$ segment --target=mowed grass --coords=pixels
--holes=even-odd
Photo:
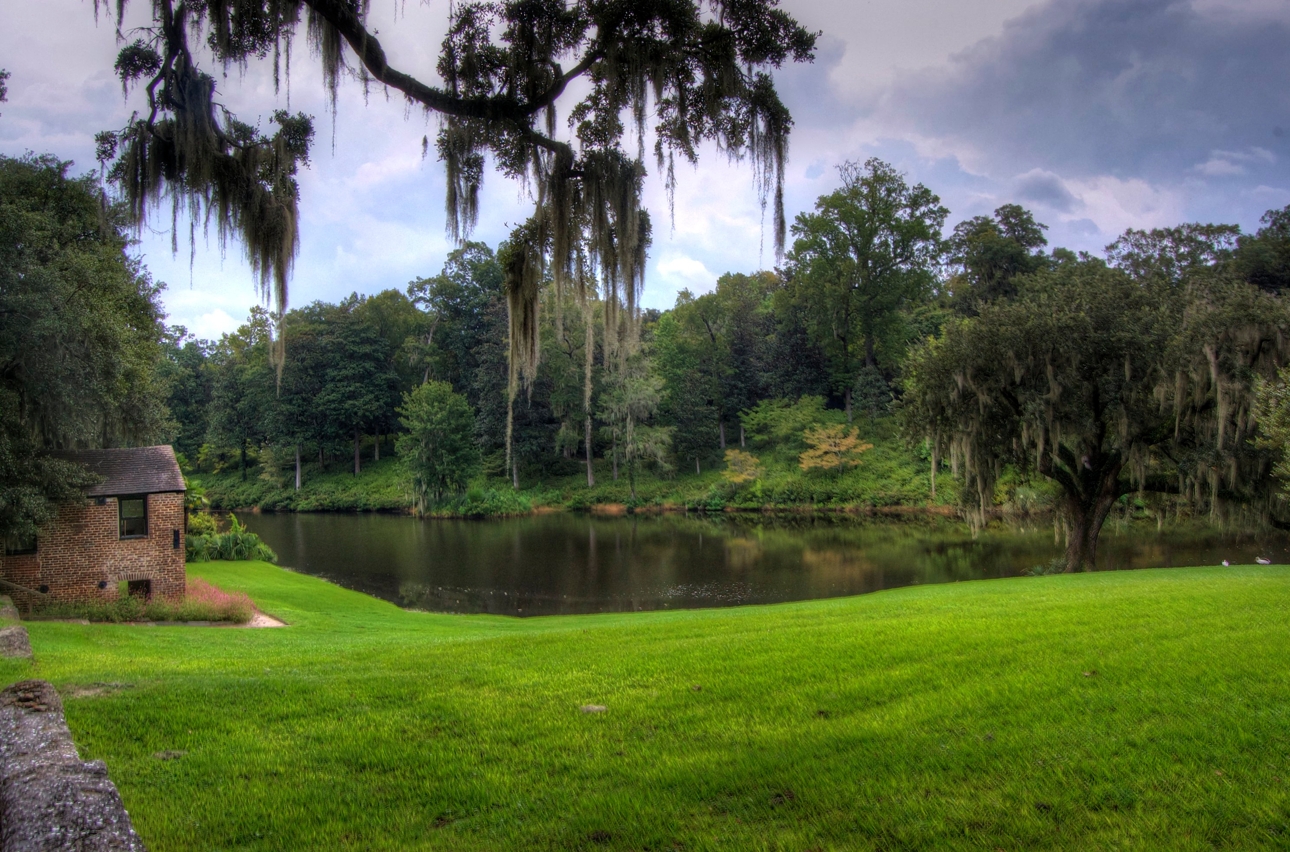
[[[904,589],[855,598],[738,609],[528,619],[417,614],[263,563],[208,563],[192,571],[226,589],[243,590],[292,627],[266,630],[30,624],[36,665],[0,664],[4,680],[37,675],[59,686],[83,757],[105,759],[141,834],[153,852],[186,849],[783,849],[1290,849],[1290,568],[1178,569],[1002,580]],[[585,704],[605,705],[605,713],[582,714]]]

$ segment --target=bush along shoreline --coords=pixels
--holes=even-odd
[[[228,529],[220,533],[218,517],[208,514],[190,514],[188,532],[185,538],[185,561],[189,563],[221,560],[228,561],[242,561],[253,560],[277,563],[277,554],[263,542],[258,535],[247,530],[233,513],[228,516]]]

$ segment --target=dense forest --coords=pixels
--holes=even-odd
[[[1048,247],[1044,225],[1016,204],[961,222],[946,234],[947,211],[934,193],[877,159],[841,168],[839,188],[793,220],[785,262],[775,270],[722,276],[708,293],[680,292],[672,309],[636,311],[545,284],[540,288],[532,369],[516,379],[505,278],[514,247],[464,242],[436,274],[384,292],[294,308],[280,318],[257,306],[238,330],[212,342],[164,324],[155,286],[126,252],[127,239],[93,178],[68,178],[66,163],[32,157],[3,162],[7,264],[0,318],[4,332],[7,530],[21,531],[48,514],[40,506],[78,484],[75,475],[39,460],[39,448],[170,441],[216,505],[274,508],[408,509],[452,515],[527,511],[537,504],[724,507],[963,507],[980,524],[996,506],[1057,508],[1089,549],[1072,551],[1072,565],[1086,562],[1107,514],[1158,492],[1192,513],[1230,510],[1273,523],[1283,514],[1274,474],[1285,445],[1288,316],[1283,293],[1290,284],[1290,208],[1269,211],[1253,235],[1226,224],[1126,232],[1099,257]]]
[[[438,274],[395,290],[291,310],[281,323],[287,358],[279,377],[272,366],[270,313],[256,308],[242,328],[217,342],[191,340],[177,329],[167,345],[178,446],[197,472],[230,472],[296,490],[314,474],[345,469],[355,474],[390,451],[408,423],[405,402],[424,383],[442,383],[465,403],[473,447],[458,448],[449,465],[461,474],[433,489],[431,504],[462,491],[471,482],[531,489],[558,483],[567,504],[572,484],[624,481],[623,500],[639,500],[637,480],[674,482],[651,494],[680,493],[675,482],[720,473],[720,502],[733,505],[925,503],[959,498],[954,482],[938,496],[930,469],[943,463],[971,483],[977,507],[1015,499],[1025,477],[1062,483],[1049,464],[1027,464],[1020,447],[1044,431],[1038,426],[999,452],[952,441],[973,427],[931,404],[927,394],[949,401],[988,369],[971,359],[1033,317],[1036,303],[1049,323],[1068,306],[1086,318],[1101,299],[1106,321],[1064,336],[1042,328],[988,357],[1004,361],[1035,340],[1047,347],[1044,397],[1061,381],[1108,392],[1097,418],[1130,419],[1130,393],[1164,413],[1142,436],[1102,448],[1117,459],[1107,492],[1114,501],[1132,490],[1170,491],[1208,509],[1226,500],[1275,509],[1265,498],[1273,457],[1253,445],[1253,389],[1283,363],[1290,210],[1270,211],[1254,235],[1226,225],[1190,225],[1122,235],[1101,258],[1048,247],[1044,225],[1018,205],[1007,205],[942,232],[948,213],[934,194],[878,160],[843,167],[839,189],[796,218],[785,263],[777,270],[721,276],[709,294],[680,293],[672,310],[642,312],[633,340],[604,332],[617,315],[601,302],[582,307],[550,285],[541,290],[539,363],[509,412],[513,451],[508,465],[508,312],[503,283],[507,250],[470,242],[451,254]],[[941,353],[974,327],[990,336],[937,368],[928,347]],[[1254,348],[1227,366],[1214,363],[1226,339],[1246,334]],[[1136,357],[1142,386],[1112,385],[1096,371],[1131,372]],[[901,456],[883,484],[861,471],[872,447],[870,468]],[[1209,439],[1230,420],[1237,440],[1227,449]],[[960,373],[943,388],[929,387],[931,368]],[[1055,446],[1085,428],[1071,420]],[[1017,409],[1003,414],[1022,427],[1028,415]],[[1212,340],[1181,340],[1182,332],[1211,334]],[[690,501],[709,499],[706,483]]]

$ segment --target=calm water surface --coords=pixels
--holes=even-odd
[[[845,518],[769,519],[761,516],[708,519],[680,516],[605,518],[563,513],[497,521],[419,520],[402,515],[248,514],[239,516],[279,554],[281,564],[408,607],[438,611],[532,615],[726,606],[845,596],[907,585],[1014,576],[1036,565],[1048,563],[1062,552],[1050,525],[984,533],[974,541],[965,528],[952,523],[874,521]],[[1257,557],[1290,563],[1290,537],[1280,533],[1239,534],[1207,529],[1155,531],[1154,526],[1107,527],[1099,546],[1100,570],[1252,562]]]

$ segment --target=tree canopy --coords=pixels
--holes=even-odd
[[[1067,570],[1086,569],[1094,563],[1098,533],[1117,498],[1135,489],[1169,490],[1212,505],[1223,492],[1249,499],[1266,483],[1267,458],[1250,447],[1252,377],[1269,374],[1290,359],[1290,313],[1282,303],[1210,267],[1197,270],[1176,287],[1168,278],[1147,274],[1139,276],[1092,259],[1067,261],[1018,281],[1018,299],[985,305],[978,317],[955,322],[911,357],[907,375],[904,414],[909,431],[928,436],[936,452],[949,451],[954,469],[963,474],[981,519],[992,503],[994,487],[1006,464],[1050,478],[1062,488],[1068,533]]]
[[[920,183],[910,187],[903,174],[876,157],[862,164],[846,163],[840,169],[843,187],[818,199],[813,213],[799,214],[792,229],[795,240],[789,258],[792,282],[811,320],[812,335],[828,355],[835,390],[844,396],[848,420],[852,415],[851,397],[861,367],[878,367],[877,344],[890,331],[904,309],[931,289],[942,252],[941,229],[948,213],[937,196]]]
[[[125,446],[159,440],[171,432],[159,371],[164,327],[158,298],[160,289],[125,252],[123,210],[105,203],[94,177],[69,178],[69,164],[50,156],[29,156],[17,160],[0,156],[0,538],[33,534],[37,525],[51,517],[53,504],[72,495],[86,482],[83,470],[40,455],[45,449]]]

